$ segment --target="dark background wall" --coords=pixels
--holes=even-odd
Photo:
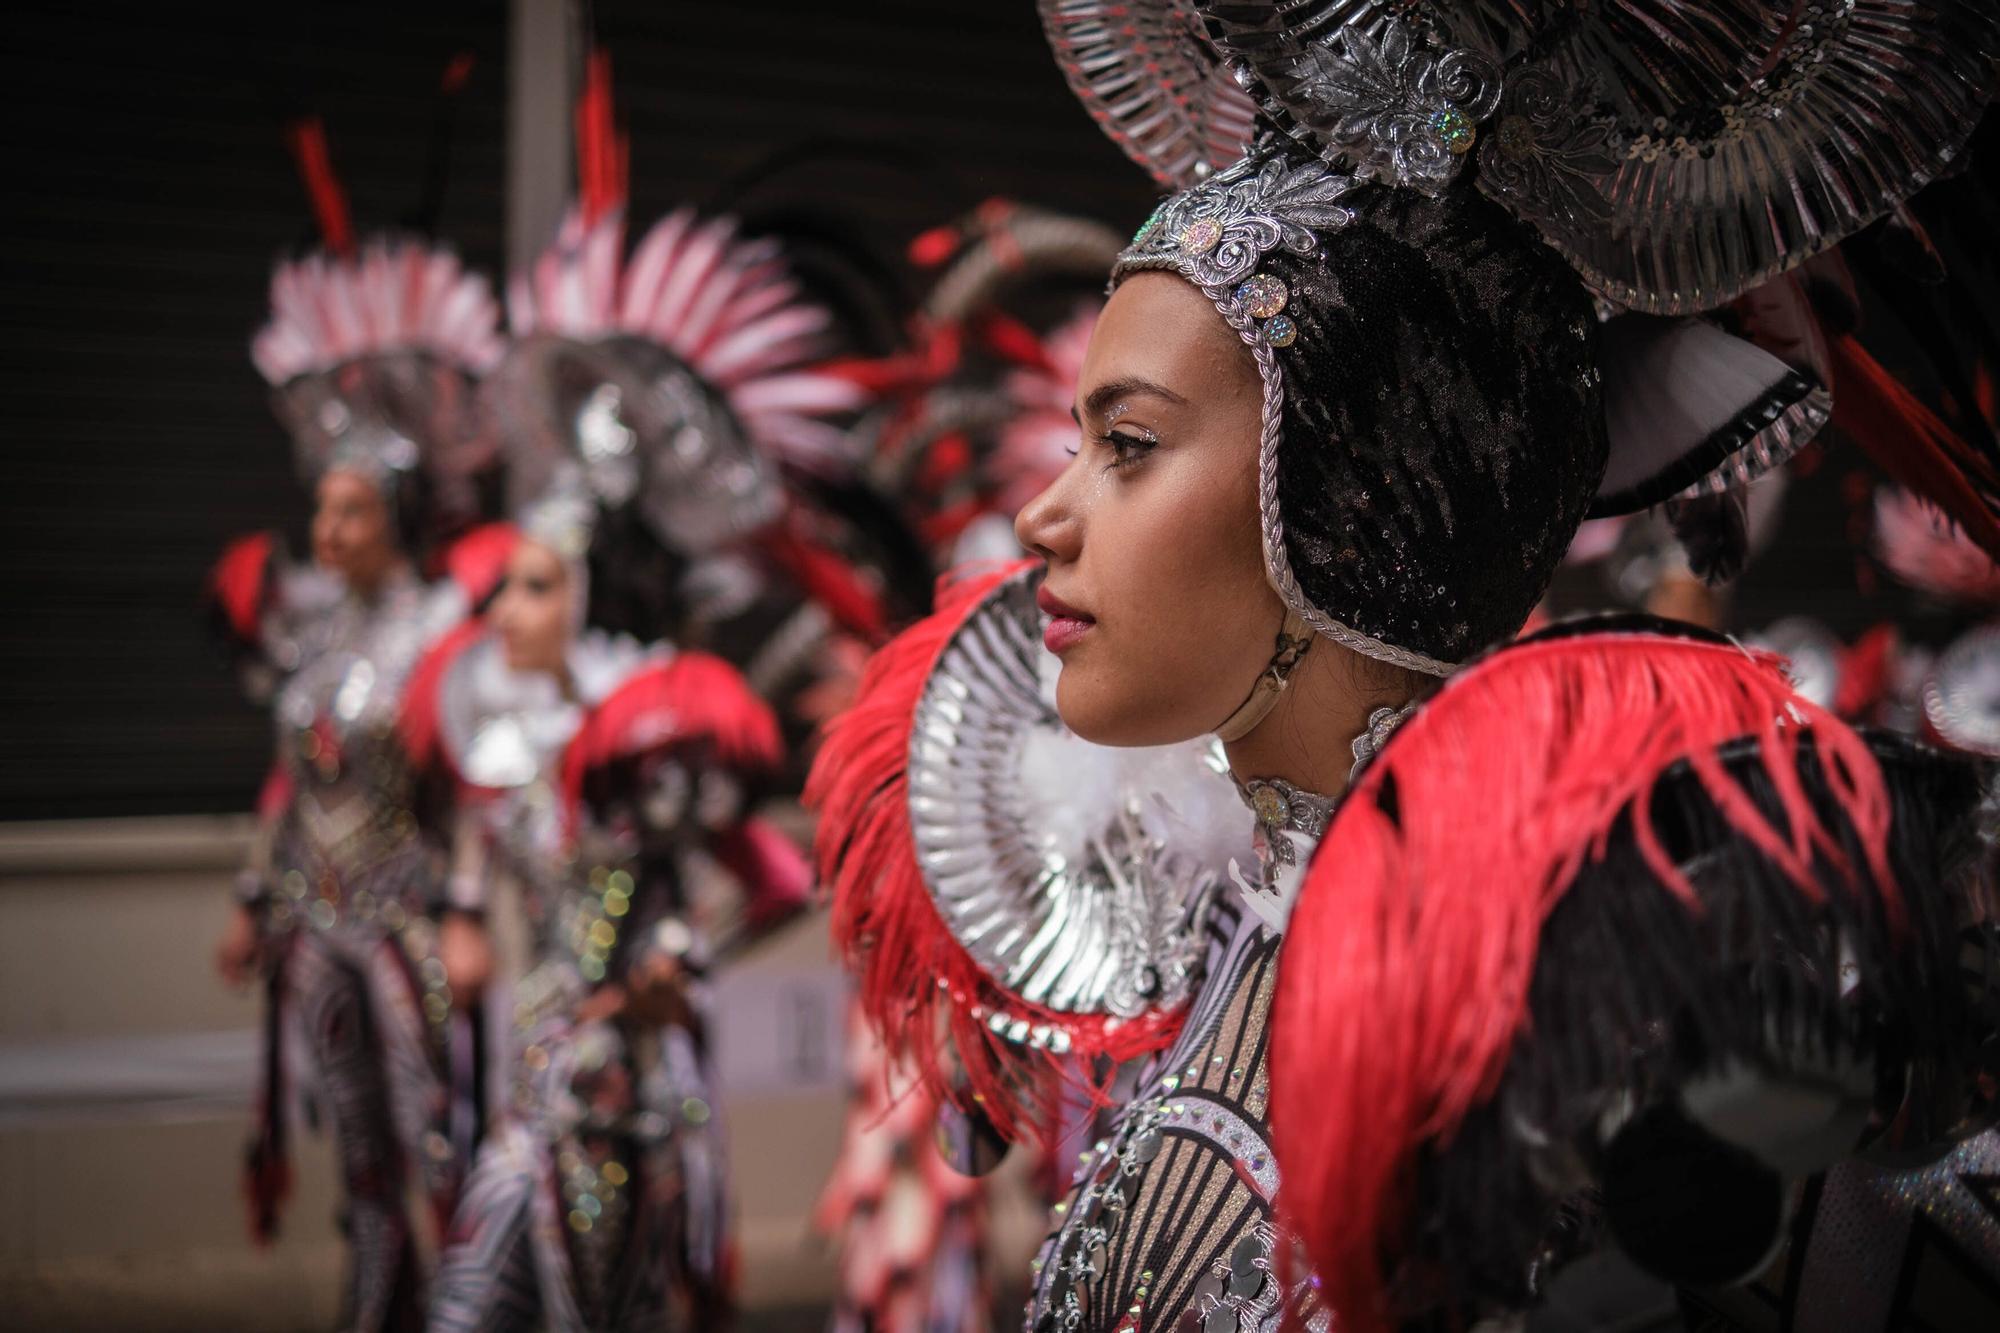
[[[443,67],[456,50],[475,53],[475,73],[458,106],[441,232],[489,272],[501,259],[506,6],[365,1],[257,7],[10,6],[7,113],[0,117],[0,240],[0,805],[4,819],[245,808],[270,744],[264,717],[242,700],[197,615],[201,580],[222,543],[237,532],[277,525],[297,536],[306,501],[247,355],[273,258],[313,240],[309,214],[280,130],[288,115],[320,112],[359,227],[406,222],[419,202]],[[802,0],[726,5],[627,0],[596,5],[595,25],[616,59],[619,109],[631,132],[634,218],[642,223],[681,200],[705,201],[789,145],[832,141],[872,147],[824,168],[792,170],[743,201],[757,208],[815,196],[832,200],[891,257],[912,234],[991,194],[1008,192],[1136,223],[1148,211],[1151,188],[1075,107],[1049,58],[1028,0]]]
[[[258,7],[23,5],[9,7],[7,107],[0,130],[0,508],[0,819],[223,810],[246,807],[269,744],[264,717],[242,701],[197,616],[201,578],[229,535],[274,524],[297,534],[305,499],[246,353],[273,258],[312,241],[309,215],[279,127],[302,110],[322,113],[361,228],[412,220],[432,148],[438,76],[454,52],[471,51],[476,72],[458,103],[440,231],[489,271],[500,261],[507,42],[504,4],[357,1]],[[780,211],[818,200],[892,262],[910,236],[995,193],[1134,224],[1146,214],[1153,191],[1075,106],[1048,56],[1029,0],[763,0],[752,5],[619,0],[595,6],[595,27],[616,58],[619,112],[630,130],[635,221],[687,199]],[[1747,620],[1795,607],[1854,630],[1875,613],[1855,597],[1835,464],[1796,489],[1778,556],[1754,571],[1741,596]],[[805,162],[740,194],[746,175],[792,147]]]

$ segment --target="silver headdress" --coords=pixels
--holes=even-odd
[[[830,316],[803,298],[774,242],[744,240],[728,218],[701,221],[684,209],[658,222],[626,259],[623,215],[614,210],[587,226],[579,213],[568,218],[556,243],[510,286],[509,305],[515,341],[487,385],[509,459],[509,487],[520,503],[556,490],[592,497],[606,508],[632,507],[663,544],[697,555],[770,522],[781,510],[780,463],[822,473],[849,467],[847,437],[824,416],[861,405],[863,393],[852,381],[810,363]]]
[[[1708,310],[1864,227],[1953,164],[1991,95],[1997,15],[1977,0],[1727,0],[1693,6],[1666,0],[1522,3],[1517,0],[1285,0],[1178,0],[1112,5],[1081,0],[1040,0],[1046,28],[1071,84],[1114,139],[1164,184],[1185,189],[1249,145],[1249,133],[1227,145],[1193,127],[1248,129],[1250,119],[1223,84],[1232,77],[1258,111],[1331,168],[1353,178],[1436,193],[1477,163],[1477,187],[1543,234],[1599,295],[1625,308],[1670,315]]]
[[[322,253],[276,265],[270,286],[271,318],[252,341],[252,361],[273,388],[275,409],[291,430],[301,473],[310,480],[333,468],[355,470],[379,482],[394,499],[400,480],[422,471],[444,492],[436,498],[448,512],[472,512],[468,480],[491,461],[494,447],[476,412],[473,383],[500,359],[499,309],[486,278],[466,271],[451,250],[408,239],[377,238],[353,258]]]
[[[1990,7],[1964,0],[1688,5],[1659,0],[1523,5],[1496,0],[1416,5],[1386,0],[1158,0],[1133,5],[1041,0],[1045,26],[1073,87],[1117,142],[1177,193],[1140,230],[1113,273],[1171,270],[1202,289],[1250,347],[1265,386],[1260,492],[1268,576],[1290,608],[1320,633],[1386,662],[1437,674],[1520,624],[1582,517],[1717,494],[1781,462],[1828,418],[1823,388],[1753,346],[1681,317],[1714,308],[1878,218],[1953,160],[1990,95],[2000,36]],[[1228,167],[1201,128],[1240,122],[1224,78],[1256,109],[1256,141]],[[1561,279],[1516,224],[1524,224],[1575,276]],[[1581,288],[1620,317],[1597,330]],[[1521,553],[1505,578],[1494,555]]]

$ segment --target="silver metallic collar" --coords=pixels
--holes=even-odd
[[[1339,798],[1308,791],[1282,779],[1253,778],[1235,781],[1240,797],[1265,827],[1288,829],[1315,838],[1322,837]],[[1379,707],[1370,713],[1364,728],[1350,743],[1354,762],[1347,777],[1350,785],[1386,743],[1391,734],[1415,711],[1415,701],[1399,708]]]

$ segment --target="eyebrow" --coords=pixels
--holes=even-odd
[[[1106,408],[1118,399],[1136,395],[1145,395],[1155,397],[1172,404],[1184,406],[1188,403],[1185,398],[1162,385],[1141,378],[1127,377],[1106,382],[1093,389],[1084,401],[1083,411],[1093,416],[1101,415]],[[1079,414],[1072,408],[1072,417],[1076,418]]]

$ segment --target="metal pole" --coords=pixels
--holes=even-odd
[[[507,125],[506,248],[510,272],[522,271],[556,234],[572,178],[570,116],[574,99],[573,74],[580,64],[573,10],[567,0],[510,0],[510,64]]]

